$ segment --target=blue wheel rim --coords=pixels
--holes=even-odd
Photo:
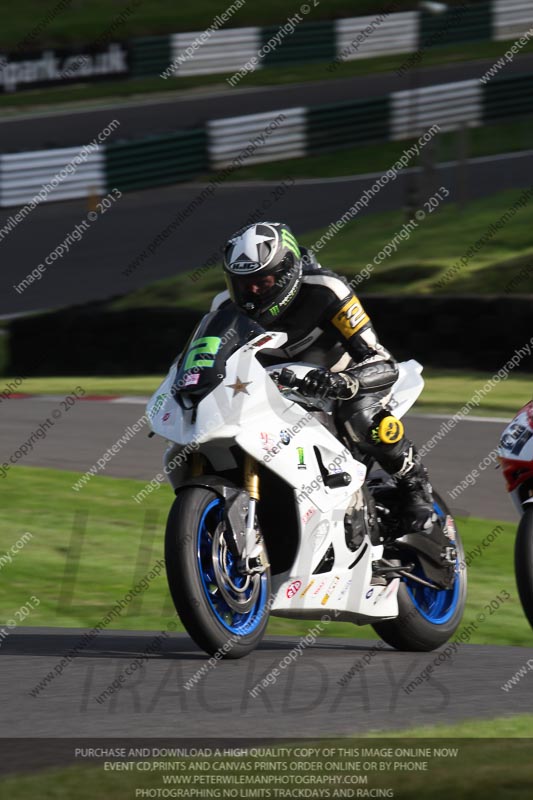
[[[198,525],[197,542],[197,562],[205,596],[214,615],[219,623],[230,632],[242,636],[251,634],[256,630],[263,618],[267,601],[268,587],[266,574],[247,582],[247,578],[238,573],[229,549],[225,554],[224,569],[234,585],[242,589],[242,597],[248,602],[253,595],[256,581],[260,580],[260,584],[256,599],[248,611],[240,612],[229,604],[220,591],[213,561],[213,536],[216,528],[223,518],[223,501],[216,497],[205,509]],[[228,582],[226,589],[232,585]]]
[[[459,567],[459,555],[456,561],[455,572],[456,576],[453,587],[449,589],[437,590],[404,579],[408,593],[413,604],[423,618],[435,625],[443,625],[451,619],[457,608],[459,600],[461,575]],[[438,504],[434,501],[434,509],[443,524],[447,515]],[[418,563],[412,574],[423,578],[427,577]]]

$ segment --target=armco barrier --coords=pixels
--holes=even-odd
[[[95,193],[103,194],[106,184],[104,167],[105,155],[102,148],[89,154],[84,162],[76,166],[72,174],[62,172],[83,149],[79,147],[6,155],[0,156],[0,207],[6,207],[27,204],[46,187],[51,184],[53,188],[45,196],[45,200],[62,200],[78,198]]]
[[[533,75],[518,75],[520,76],[501,77],[495,80],[491,80],[483,89],[483,118],[485,122],[503,119],[508,117],[530,113],[533,109]]]
[[[438,124],[443,132],[453,130],[463,124],[477,126],[483,123],[482,110],[482,93],[484,89],[477,79],[464,81],[391,93],[391,121],[390,138],[395,141],[417,136],[434,124]]]
[[[242,157],[249,164],[288,158],[297,158],[305,155],[306,133],[306,108],[292,108],[239,117],[219,119],[208,122],[210,164],[216,169],[221,169],[233,163],[236,158]],[[250,154],[245,157],[247,148],[251,148]]]
[[[333,20],[324,22],[310,22],[297,24],[293,31],[282,38],[279,45],[272,43],[262,62],[264,67],[288,64],[323,61],[327,62],[332,60],[336,54],[335,30]],[[261,47],[266,48],[279,31],[279,26],[269,26],[261,29]]]
[[[165,374],[174,357],[180,352],[201,315],[198,311],[180,308],[143,308],[120,311],[107,311],[96,305],[41,315],[16,319],[10,322],[10,360],[6,374],[16,375],[77,374]],[[496,372],[511,358],[515,350],[531,342],[531,319],[533,315],[533,297],[459,296],[392,296],[362,295],[363,303],[375,325],[383,344],[400,360],[415,358],[425,366],[470,369]],[[533,372],[533,357],[522,359],[518,371]]]
[[[204,129],[195,129],[162,136],[156,136],[137,141],[114,142],[108,145],[106,151],[106,170],[107,184],[109,188],[117,188],[123,191],[132,191],[148,187],[184,181],[198,174],[209,170],[206,133]]]
[[[524,34],[527,30],[533,26],[533,3],[529,0],[494,0],[493,4],[493,32],[492,37],[495,41],[508,40],[514,39]]]
[[[484,2],[469,6],[451,6],[445,13],[433,14],[426,10],[422,10],[419,17],[419,48],[423,49],[433,46],[443,46],[463,42],[479,40],[489,41],[492,37],[492,2]]]
[[[470,41],[516,39],[533,25],[533,3],[529,0],[493,0],[449,7],[445,13],[433,14],[426,11],[388,12],[395,4],[384,0],[382,10],[371,16],[321,21],[306,18],[293,23],[293,30],[283,30],[287,20],[275,25],[263,27],[226,27],[219,29],[134,38],[126,43],[111,43],[109,53],[98,56],[104,60],[90,68],[56,69],[56,62],[67,65],[79,61],[83,54],[86,62],[92,59],[91,48],[65,49],[49,47],[45,52],[24,53],[29,65],[23,65],[17,81],[12,80],[21,53],[7,53],[9,70],[0,70],[0,91],[16,91],[41,85],[43,72],[51,77],[54,85],[70,84],[78,80],[101,80],[105,78],[122,79],[161,75],[179,80],[181,76],[224,73],[231,75],[239,71],[254,57],[259,59],[250,71],[276,65],[345,60],[413,52],[428,48]],[[259,53],[273,37],[278,39],[260,58]],[[166,73],[174,64],[177,68]],[[38,64],[46,61],[47,67]],[[195,43],[194,51],[188,50]]]
[[[497,76],[486,84],[471,80],[395,92],[386,97],[331,104],[305,108],[293,108],[209,121],[205,127],[137,140],[108,143],[92,154],[45,199],[49,200],[72,199],[117,188],[129,191],[188,180],[203,173],[251,164],[296,158],[322,151],[348,147],[360,142],[397,141],[417,137],[437,124],[442,132],[453,130],[463,125],[474,127],[493,121],[531,113],[533,109],[533,75]],[[81,151],[82,147],[0,156],[0,207],[16,206],[28,202]]]
[[[248,27],[215,31],[204,44],[195,51],[192,57],[188,56],[187,51],[201,34],[200,32],[175,34],[171,37],[172,45],[172,56],[168,63],[167,68],[172,61],[176,65],[175,77],[198,74],[211,74],[237,72],[252,58],[257,55],[261,45],[260,29],[256,27]]]
[[[374,99],[312,107],[307,109],[307,153],[313,153],[338,147],[349,147],[358,142],[371,141],[384,141],[389,137],[390,125],[390,105],[389,98],[378,98]]]
[[[335,24],[336,32],[337,57],[344,61],[388,55],[414,52],[418,46],[418,12],[391,13],[381,20],[382,15],[369,16],[337,20]]]
[[[152,36],[138,38],[131,40],[130,55],[130,63],[131,77],[133,78],[157,75],[167,67],[172,59],[173,55],[171,40],[171,36]]]

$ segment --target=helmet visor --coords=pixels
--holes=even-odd
[[[261,313],[278,300],[283,293],[294,267],[294,258],[291,254],[287,254],[279,265],[267,272],[261,271],[254,274],[242,275],[237,275],[230,273],[226,273],[230,294],[235,304],[249,312]]]

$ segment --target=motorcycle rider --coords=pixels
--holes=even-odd
[[[224,256],[224,271],[228,290],[215,297],[211,311],[231,301],[266,329],[286,332],[289,340],[278,353],[280,361],[296,360],[320,365],[308,373],[303,393],[308,396],[334,399],[336,428],[348,444],[373,457],[385,471],[393,477],[401,496],[404,513],[404,524],[410,531],[431,532],[434,520],[432,491],[425,468],[413,445],[405,436],[402,422],[394,417],[388,404],[392,386],[398,378],[398,369],[394,357],[379,342],[368,315],[345,279],[320,266],[312,252],[300,247],[290,228],[284,223],[259,222],[242,228],[227,241]]]

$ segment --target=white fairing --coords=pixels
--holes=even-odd
[[[504,430],[501,436],[498,451],[499,456],[509,461],[527,462],[533,467],[533,401],[525,406]],[[513,502],[519,514],[523,513],[523,506],[533,502],[533,497],[523,503],[520,499],[519,489],[517,488],[510,493]]]
[[[192,422],[192,412],[182,410],[170,393],[178,368],[173,366],[165,380],[150,400],[146,410],[154,432],[192,451],[198,449],[207,454],[215,469],[233,466],[233,460],[229,448],[236,444],[255,459],[262,462],[293,489],[299,527],[299,547],[291,570],[272,577],[275,599],[270,612],[280,616],[315,619],[336,610],[338,619],[361,623],[396,617],[398,613],[397,594],[399,578],[384,586],[371,586],[372,562],[382,556],[383,546],[373,546],[367,536],[358,550],[354,552],[346,546],[344,520],[347,509],[360,494],[367,470],[322,423],[295,401],[294,395],[283,393],[256,358],[257,353],[266,345],[253,344],[266,338],[260,335],[232,355],[227,362],[225,379],[198,404],[196,418]],[[396,416],[402,416],[415,401],[423,387],[420,365],[413,360],[400,365],[400,377],[393,389],[393,406]],[[329,489],[324,484],[317,456],[317,451],[329,473],[344,472],[351,476],[350,485]],[[334,550],[334,562],[327,572],[312,574],[331,545]],[[276,349],[286,342],[286,333],[272,333],[268,342],[268,349]],[[310,367],[291,363],[290,368],[299,375]],[[283,535],[283,520],[280,520],[280,535]]]

